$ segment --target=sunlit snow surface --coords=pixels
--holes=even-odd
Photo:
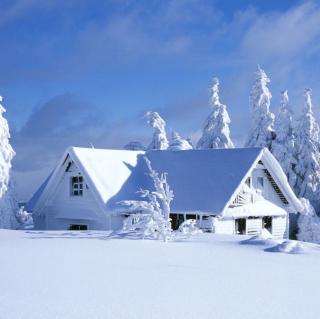
[[[301,319],[318,318],[319,314],[318,302],[319,298],[320,277],[318,273],[320,268],[320,246],[303,243],[298,254],[288,253],[287,244],[277,249],[270,249],[279,243],[263,237],[252,240],[246,236],[236,236],[203,234],[191,239],[165,243],[160,241],[140,240],[133,238],[121,238],[114,234],[103,232],[24,232],[0,230],[0,239],[1,268],[0,275],[0,319],[95,318],[138,319],[169,318],[180,319],[199,318],[222,319],[237,318],[256,319],[297,318]]]

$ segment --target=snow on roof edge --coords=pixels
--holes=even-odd
[[[290,199],[294,207],[297,211],[302,211],[303,207],[300,201],[295,194],[292,189],[288,182],[287,176],[285,174],[280,164],[271,152],[266,148],[265,148],[262,155],[264,164],[267,164],[268,168],[273,172],[272,176],[281,190]]]

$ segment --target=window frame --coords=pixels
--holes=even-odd
[[[74,175],[76,176],[71,176],[70,181],[70,196],[73,197],[79,197],[83,196],[84,192],[84,180],[82,175]]]

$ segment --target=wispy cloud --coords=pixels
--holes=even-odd
[[[10,1],[3,1],[0,5],[1,14],[0,17],[0,26],[13,21],[27,14],[32,12],[35,9],[39,9],[48,8],[54,4],[54,1],[50,0],[43,1],[41,0],[12,0]]]
[[[311,52],[309,49],[315,46],[320,41],[320,30],[319,26],[320,16],[320,7],[314,2],[308,2],[296,7],[295,7],[283,13],[260,14],[255,17],[255,20],[246,33],[243,40],[243,49],[247,52],[251,51],[254,54],[269,58],[282,56],[288,59],[293,55],[304,53],[306,55]]]

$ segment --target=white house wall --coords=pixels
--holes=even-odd
[[[41,214],[42,216],[35,217],[35,225],[37,229],[60,230],[67,230],[71,224],[87,225],[88,229],[103,230],[116,229],[120,227],[121,223],[121,217],[114,217],[110,214],[106,214],[99,206],[91,191],[86,184],[86,181],[84,177],[83,183],[84,187],[82,196],[71,196],[71,178],[81,173],[78,170],[73,163],[69,171],[64,173],[62,178],[42,209]]]
[[[279,238],[288,238],[288,228],[287,217],[283,216],[272,216],[272,226],[271,233],[274,237]],[[220,234],[235,234],[235,219],[220,219],[215,221],[214,232]],[[262,216],[258,218],[246,218],[246,235],[256,235],[260,234],[263,228],[263,223]]]
[[[284,238],[288,237],[288,225],[287,220],[286,218],[282,216],[277,216],[279,217],[274,217],[272,221],[272,235],[279,238]]]
[[[215,223],[214,232],[220,234],[234,234],[234,220],[222,219],[215,221]]]
[[[246,221],[246,233],[249,235],[255,235],[261,233],[262,229],[262,218],[248,218]]]

